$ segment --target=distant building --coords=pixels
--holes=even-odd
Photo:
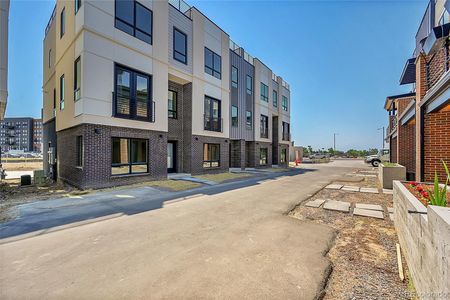
[[[7,152],[11,150],[22,150],[26,152],[41,151],[42,139],[42,120],[25,117],[23,118],[6,118],[2,121],[0,121],[0,145],[2,152]],[[36,128],[36,134],[34,133]]]
[[[6,108],[7,98],[8,93],[7,90],[7,84],[8,62],[8,27],[9,5],[9,0],[2,0],[0,3],[0,120],[3,120]]]

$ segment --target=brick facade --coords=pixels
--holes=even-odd
[[[412,180],[415,179],[415,171],[416,173],[415,164],[415,153],[416,155],[415,146],[415,120],[413,119],[412,121],[404,125],[398,125],[398,142],[399,146],[398,153],[399,151],[398,162],[399,164],[405,166],[408,175],[408,179]]]
[[[214,137],[193,135],[191,141],[192,148],[191,152],[190,169],[190,173],[194,175],[200,174],[211,173],[216,173],[228,171],[229,167],[229,145],[230,141],[227,139]],[[203,168],[204,143],[219,144],[220,146],[220,166],[212,168]]]
[[[247,164],[246,162],[247,167],[254,168],[267,167],[271,167],[272,163],[272,145],[271,143],[263,142],[246,142],[247,154]],[[261,165],[260,162],[260,149],[262,148],[266,148],[268,149],[267,160],[267,164],[265,165]]]
[[[163,179],[167,178],[167,134],[163,132],[89,124],[84,124],[65,130],[57,132],[57,143],[58,169],[59,179],[70,184],[83,189],[90,188],[98,188],[115,186],[145,181]],[[112,137],[148,139],[148,163],[149,173],[143,174],[121,175],[111,176],[112,149]],[[84,147],[84,158],[82,167],[76,167],[77,156],[76,143],[76,136],[82,136]]]
[[[398,162],[397,155],[397,136],[393,137],[391,137],[390,142],[390,161],[394,163],[396,163]]]
[[[244,169],[246,166],[246,144],[245,140],[241,139],[243,140],[231,140],[230,143],[230,167],[235,168],[239,168]]]

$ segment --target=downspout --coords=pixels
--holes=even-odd
[[[420,107],[420,175],[421,181],[424,181],[424,121],[425,105],[424,105]]]

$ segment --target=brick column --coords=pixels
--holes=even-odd
[[[419,104],[425,95],[427,90],[426,64],[426,59],[425,55],[421,53],[416,59],[416,103],[415,107],[416,113],[416,129],[415,133],[416,137],[416,165],[416,180],[421,181],[422,179],[421,169],[422,167],[421,157],[422,153],[422,133],[421,128],[422,124],[421,120],[422,116]]]

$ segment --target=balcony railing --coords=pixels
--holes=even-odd
[[[181,0],[168,0],[168,3],[174,7],[182,13],[191,18],[191,6],[186,3],[185,1]]]
[[[289,133],[283,133],[282,136],[282,140],[285,141],[290,141],[291,139],[291,134]]]
[[[222,118],[212,117],[205,115],[204,116],[204,130],[219,132],[222,132],[223,124],[223,120]]]

